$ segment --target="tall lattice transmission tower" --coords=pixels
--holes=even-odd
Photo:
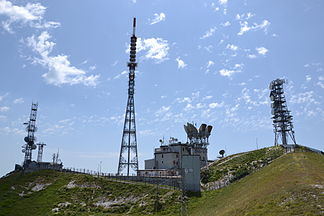
[[[128,64],[129,70],[128,95],[128,97],[125,118],[123,132],[121,144],[120,154],[117,174],[120,175],[122,174],[124,169],[126,168],[128,177],[130,173],[130,168],[137,172],[138,168],[138,159],[137,146],[136,133],[135,114],[134,97],[135,75],[135,70],[137,66],[136,59],[136,44],[137,38],[135,35],[136,21],[136,17],[133,20],[133,33],[131,37],[130,50],[130,59]]]
[[[34,135],[34,134],[37,130],[36,124],[36,120],[38,105],[38,103],[32,103],[30,117],[28,122],[24,123],[24,125],[26,125],[27,136],[23,139],[26,143],[26,144],[22,146],[22,151],[25,155],[24,160],[24,165],[28,165],[29,161],[30,163],[32,159],[32,150],[35,150],[37,147],[35,143],[36,139],[36,138]]]
[[[293,142],[293,144],[297,144],[296,143],[293,127],[293,122],[292,124],[293,117],[287,106],[283,88],[283,84],[285,83],[285,80],[281,79],[276,79],[271,82],[269,87],[270,89],[270,93],[271,105],[272,111],[271,111],[273,122],[275,137],[275,146],[280,145],[280,141],[281,139],[281,143],[284,147],[288,145],[288,140],[290,137]]]

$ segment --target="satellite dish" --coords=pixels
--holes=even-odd
[[[208,125],[206,129],[206,137],[208,138],[210,136],[213,126],[209,125]]]
[[[199,137],[205,137],[206,135],[206,129],[207,125],[205,124],[201,124],[201,125],[199,129]]]
[[[33,143],[32,148],[33,150],[37,148],[38,147],[34,144]]]
[[[25,153],[27,151],[24,149],[22,149],[22,153]]]
[[[24,139],[24,140],[27,144],[29,141],[29,137],[27,135]]]

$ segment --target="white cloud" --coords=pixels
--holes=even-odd
[[[155,112],[155,115],[158,116],[169,111],[171,107],[172,106],[162,106],[159,110]]]
[[[1,101],[10,94],[8,93],[7,93],[3,95],[0,95],[0,101]]]
[[[4,127],[2,128],[0,128],[0,133],[5,134],[10,134],[23,136],[25,133],[25,131],[21,129],[16,128]]]
[[[15,104],[19,104],[24,103],[24,99],[22,98],[18,98],[14,100],[13,103]]]
[[[247,57],[251,59],[255,59],[257,56],[254,54],[248,54],[248,56]]]
[[[234,70],[224,69],[220,69],[222,70],[219,70],[220,75],[223,76],[231,77],[235,72],[236,74],[236,71]]]
[[[210,67],[212,67],[215,63],[213,61],[209,60],[207,63],[206,69],[205,73],[209,73],[210,71]]]
[[[6,112],[10,110],[10,108],[6,106],[2,106],[4,107],[0,107],[0,112]]]
[[[310,81],[312,80],[310,79],[312,79],[310,75],[306,75],[305,78],[307,82]]]
[[[202,100],[208,100],[214,97],[210,95],[203,97]]]
[[[185,64],[185,63],[182,59],[181,60],[179,56],[178,58],[176,58],[177,63],[178,65],[178,69],[181,69],[187,66],[187,64]]]
[[[183,103],[186,102],[187,103],[191,103],[192,101],[192,99],[188,97],[183,97],[185,98],[178,98],[175,100],[179,103]]]
[[[213,61],[209,60],[207,64],[207,68],[209,68],[215,64]]]
[[[257,50],[256,51],[261,55],[266,55],[266,54],[268,51],[269,50],[264,47],[259,47],[255,49]]]
[[[228,77],[230,78],[236,73],[242,72],[243,64],[235,64],[235,66],[229,69],[223,69],[219,70],[219,74],[222,76]]]
[[[162,21],[165,21],[166,17],[166,16],[162,11],[160,14],[156,13],[155,12],[154,17],[151,21],[150,19],[150,25],[156,24]]]
[[[236,34],[238,35],[242,35],[249,31],[253,31],[262,30],[260,29],[264,30],[265,33],[267,33],[268,25],[269,27],[270,23],[268,20],[262,20],[264,21],[260,24],[255,23],[252,25],[250,27],[247,21],[240,21],[240,31]]]
[[[219,2],[218,0],[219,4],[224,5],[226,5],[228,1],[229,0],[219,0]]]
[[[40,55],[40,58],[34,58],[34,63],[40,64],[48,69],[48,72],[41,76],[46,80],[47,83],[59,86],[59,85],[66,84],[74,85],[75,84],[83,84],[87,86],[96,86],[98,81],[99,75],[92,75],[86,76],[86,72],[71,65],[70,61],[68,60],[68,56],[64,55],[50,56],[53,48],[56,44],[48,39],[52,38],[47,31],[43,31],[38,37],[33,36],[29,37],[26,41],[28,46],[33,49],[33,51]]]
[[[203,36],[200,37],[200,39],[204,39],[210,37],[214,34],[217,29],[216,27],[213,27],[211,28],[207,31],[206,32]]]
[[[156,61],[158,63],[162,62],[168,59],[167,57],[168,55],[169,48],[168,41],[161,38],[152,38],[144,39],[138,38],[137,43],[137,52],[146,51],[145,55],[144,53],[144,58],[148,59],[152,59]],[[126,51],[128,54],[129,50],[129,46],[128,49]]]
[[[234,51],[238,50],[238,46],[236,46],[233,44],[227,44],[226,48],[231,50]]]
[[[125,70],[123,71],[114,77],[112,78],[115,79],[119,79],[121,76],[129,74],[127,73],[129,72]]]
[[[247,20],[255,16],[255,14],[253,14],[250,12],[247,13],[239,14],[236,15],[236,20]]]
[[[89,70],[91,70],[91,71],[96,69],[96,66],[94,65],[92,66],[91,67],[90,65]]]
[[[224,102],[220,103],[214,102],[215,103],[211,103],[207,106],[209,106],[209,108],[214,109],[215,108],[219,108],[224,106]]]
[[[320,81],[319,81],[315,84],[322,88],[324,88],[324,83]]]
[[[226,23],[222,23],[220,24],[224,27],[227,27],[231,25],[232,24],[228,21],[224,22]]]
[[[21,6],[13,5],[10,1],[2,0],[0,2],[0,14],[4,15],[8,17],[8,19],[2,22],[2,25],[5,30],[12,33],[11,25],[15,23],[25,24],[29,24],[31,27],[40,28],[55,28],[61,25],[59,24],[61,23],[51,21],[47,22],[43,21],[43,18],[46,11],[46,7],[45,7],[39,3],[28,3],[24,6]]]
[[[297,94],[298,95],[293,95],[289,101],[290,103],[295,104],[319,104],[319,103],[314,97],[314,92],[312,91],[307,91],[309,92],[305,92]]]
[[[324,76],[319,76],[318,79],[319,81],[315,84],[322,88],[324,88],[324,81],[323,83],[324,79]]]

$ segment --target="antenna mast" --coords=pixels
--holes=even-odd
[[[38,151],[37,162],[42,162],[43,150],[44,146],[46,146],[46,144],[44,143],[37,143],[38,147]]]
[[[24,140],[26,143],[26,144],[22,146],[22,152],[25,153],[24,161],[24,165],[26,165],[31,162],[32,158],[32,150],[36,149],[37,147],[35,144],[36,138],[34,135],[34,134],[37,130],[36,124],[36,120],[38,105],[38,103],[32,103],[31,109],[30,118],[28,122],[24,123],[24,125],[28,125],[26,127],[27,135],[24,139]]]
[[[285,83],[285,80],[281,79],[276,79],[271,82],[269,87],[271,91],[270,93],[271,105],[272,111],[271,111],[273,122],[275,137],[275,146],[279,145],[279,139],[281,139],[282,145],[287,148],[289,136],[296,146],[296,142],[294,134],[293,125],[292,123],[293,117],[290,113],[287,106],[283,88],[283,84]]]
[[[136,17],[133,20],[133,33],[131,37],[130,50],[130,59],[128,64],[129,72],[128,93],[128,97],[125,118],[122,138],[121,145],[119,161],[117,175],[121,175],[125,167],[127,171],[127,176],[129,176],[131,167],[136,172],[138,169],[138,159],[137,146],[136,133],[135,114],[134,97],[135,75],[135,70],[137,66],[136,59],[136,44],[137,38],[135,35],[136,21]]]

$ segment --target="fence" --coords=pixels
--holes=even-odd
[[[181,177],[179,176],[158,176],[150,177],[142,176],[138,176],[134,174],[129,176],[119,175],[112,173],[107,173],[89,170],[90,169],[70,168],[65,168],[60,171],[65,172],[80,174],[90,175],[109,179],[109,180],[117,182],[129,182],[127,183],[136,182],[140,182],[146,184],[154,184],[167,186],[171,189],[180,189],[181,187]]]

